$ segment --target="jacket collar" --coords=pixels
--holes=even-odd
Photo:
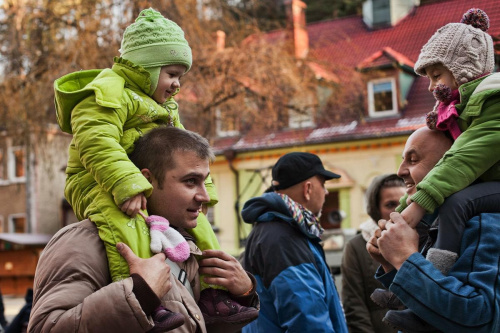
[[[150,74],[147,70],[140,66],[135,64],[128,60],[120,57],[114,57],[114,64],[111,69],[118,75],[124,79],[126,86],[134,90],[139,90],[145,92],[149,97],[151,94],[151,85]]]

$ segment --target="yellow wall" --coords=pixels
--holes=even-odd
[[[272,166],[281,155],[293,151],[304,151],[317,154],[322,160],[326,168],[342,175],[341,180],[327,182],[326,185],[329,190],[339,191],[340,208],[346,212],[347,216],[342,224],[342,228],[358,228],[361,223],[368,218],[365,210],[364,191],[375,176],[385,173],[397,172],[402,152],[407,136],[399,136],[399,137],[365,140],[346,143],[337,143],[317,145],[299,146],[291,148],[260,151],[238,154],[233,161],[233,165],[240,175],[240,193],[244,190],[252,173],[247,170],[264,169]],[[234,207],[236,198],[235,176],[224,156],[219,156],[211,167],[211,171],[219,196],[219,202],[215,208],[215,223],[220,229],[219,238],[223,249],[233,253],[238,252],[238,235],[237,218]],[[271,182],[271,171],[262,170],[261,174],[265,176],[266,182],[262,184],[260,177],[256,177],[241,198],[240,211],[243,206],[244,202],[253,196],[259,196]],[[246,226],[246,233],[250,231],[250,226]]]

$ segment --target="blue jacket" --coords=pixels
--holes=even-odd
[[[377,278],[401,299],[405,305],[426,321],[442,331],[458,333],[463,332],[499,332],[500,322],[500,214],[482,214],[473,218],[467,222],[461,245],[460,257],[446,277],[419,253],[412,254],[397,272],[393,271],[383,275],[377,272]]]
[[[242,213],[245,223],[256,223],[248,239],[244,259],[244,267],[256,277],[258,283],[257,290],[261,303],[259,318],[243,328],[243,333],[256,332],[348,332],[338,293],[326,262],[323,249],[319,243],[320,239],[306,235],[297,227],[288,209],[280,196],[275,193],[267,193],[260,197],[252,199],[245,203]]]

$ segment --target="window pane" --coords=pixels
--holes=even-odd
[[[220,130],[224,132],[235,131],[239,130],[238,129],[238,120],[236,116],[234,115],[229,114],[225,114],[223,118],[220,119]]]
[[[376,93],[390,91],[392,90],[392,86],[391,82],[380,82],[382,83],[377,83],[373,85],[373,92]]]
[[[15,177],[17,178],[24,177],[25,173],[24,166],[24,150],[20,149],[15,151],[14,150],[15,162]]]
[[[382,92],[374,93],[374,108],[375,112],[393,110],[392,95],[392,91],[384,91],[386,92]]]
[[[12,217],[13,225],[13,229],[12,231],[16,233],[25,233],[26,231],[26,221],[25,217],[14,217],[13,219]]]
[[[289,127],[292,128],[299,128],[312,126],[314,125],[312,113],[309,110],[305,113],[300,113],[294,110],[289,110]]]
[[[226,110],[222,110],[218,109],[216,112],[217,117],[216,119],[217,125],[216,123],[217,135],[220,136],[236,135],[239,131],[240,123],[240,116],[237,112]]]
[[[4,158],[3,151],[4,150],[0,149],[0,180],[3,180],[5,176],[4,175]]]

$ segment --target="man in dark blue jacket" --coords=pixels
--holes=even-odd
[[[379,220],[379,226],[385,231],[377,230],[366,246],[371,256],[382,264],[375,277],[393,292],[409,309],[401,311],[390,310],[384,319],[386,323],[407,333],[436,331],[460,333],[499,332],[500,322],[500,250],[499,244],[500,224],[500,214],[496,213],[480,214],[467,222],[462,239],[459,257],[447,274],[443,274],[442,267],[426,259],[427,245],[420,254],[418,250],[418,235],[398,213],[391,213],[389,221]],[[416,186],[434,166],[451,144],[443,132],[430,130],[424,126],[412,134],[407,141],[398,173],[407,186],[407,194],[411,196],[416,192]],[[432,245],[440,231],[437,222],[429,232],[429,245]]]
[[[319,243],[322,230],[318,218],[328,192],[324,185],[326,181],[340,176],[324,169],[323,164],[317,155],[307,153],[296,152],[283,155],[274,166],[272,172],[273,181],[270,189],[260,197],[254,198],[245,203],[242,213],[245,222],[255,224],[247,242],[243,266],[256,277],[258,283],[257,290],[262,305],[258,319],[243,328],[243,333],[256,332],[344,332],[348,331],[336,288],[325,260],[323,249]]]

